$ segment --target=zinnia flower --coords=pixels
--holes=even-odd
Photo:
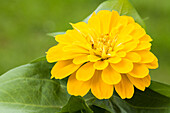
[[[46,57],[48,62],[57,62],[51,70],[52,78],[54,77],[57,79],[62,79],[69,76],[67,84],[67,90],[69,94],[77,96],[83,96],[87,94],[90,89],[92,94],[99,99],[106,99],[110,98],[113,94],[114,88],[119,95],[123,99],[132,97],[134,93],[134,86],[140,90],[144,91],[146,86],[147,88],[150,84],[150,80],[149,69],[156,69],[158,66],[158,60],[154,54],[150,52],[152,39],[139,24],[135,22],[133,18],[129,16],[120,16],[117,11],[102,10],[97,13],[93,13],[87,23],[81,22],[75,24],[71,24],[74,29],[72,30],[67,30],[65,34],[61,35],[57,35],[55,38],[59,44],[49,49]]]

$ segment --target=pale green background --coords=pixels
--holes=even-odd
[[[56,44],[54,38],[46,35],[46,33],[60,31],[64,31],[71,28],[69,22],[75,23],[82,20],[92,12],[103,0],[0,0],[0,74],[1,74],[12,68],[29,62],[38,57],[45,55],[45,52],[52,46]],[[141,16],[145,21],[147,28],[147,32],[154,40],[152,48],[152,51],[158,56],[160,65],[159,69],[151,71],[151,75],[153,80],[159,81],[170,84],[170,21],[170,0],[130,0]]]

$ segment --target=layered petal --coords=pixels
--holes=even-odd
[[[110,58],[109,57],[108,62],[113,63],[119,63],[121,60],[121,58],[117,56],[115,56]]]
[[[73,63],[72,64],[72,60],[67,60],[65,61],[58,61],[54,66],[51,71],[52,77],[52,78],[55,77],[57,79],[62,79],[68,76],[77,70],[81,65],[82,64],[77,65]]]
[[[132,76],[138,78],[143,78],[149,74],[149,69],[144,65],[146,64],[140,64],[134,63],[133,66],[134,64],[133,69],[131,72],[128,73]]]
[[[115,89],[116,91],[122,99],[128,98],[129,99],[130,97],[131,99],[134,93],[134,89],[133,85],[129,80],[127,77],[127,75],[122,75],[122,79],[119,83],[115,85]]]
[[[128,52],[126,56],[126,58],[133,62],[140,62],[141,60],[141,56],[138,54],[134,52]]]
[[[140,90],[144,91],[145,89],[145,87],[149,87],[151,81],[150,76],[150,75],[145,76],[147,77],[141,78],[137,78],[130,76],[132,75],[127,75],[129,80],[130,80],[133,85]]]
[[[104,34],[108,34],[109,32],[109,30],[111,18],[112,13],[110,11],[106,10],[102,10],[98,12],[97,15],[97,16],[100,20],[100,24],[101,28],[100,26],[101,30],[101,33]]]
[[[82,96],[86,95],[90,89],[91,83],[90,79],[89,81],[80,81],[76,79],[76,73],[73,73],[69,78],[67,84],[67,89],[68,93],[72,95],[79,96],[79,95]]]
[[[95,68],[93,66],[94,63],[90,62],[87,63],[80,67],[81,68],[77,71],[76,75],[76,79],[82,81],[86,81],[92,78],[93,74],[94,76]]]
[[[121,74],[116,71],[109,65],[107,68],[102,71],[102,80],[106,83],[111,85],[116,84],[118,84],[121,80]]]
[[[98,70],[102,70],[106,68],[108,65],[109,64],[108,61],[104,60],[105,61],[98,61],[94,63],[94,68]]]
[[[58,59],[58,57],[61,57],[59,53],[63,53],[62,49],[64,45],[60,44],[57,45],[52,47],[51,47],[46,54],[47,54],[46,57],[48,62],[56,62]]]
[[[149,42],[144,41],[140,41],[140,42],[136,48],[133,50],[143,50],[151,47],[151,43]]]
[[[83,55],[76,57],[73,59],[73,63],[76,64],[81,64],[86,62],[90,60],[88,60],[88,55]]]
[[[111,65],[113,68],[115,70],[120,73],[127,73],[131,71],[132,71],[133,67],[133,64],[130,60],[126,59],[122,59],[119,63],[115,64],[111,64]]]
[[[143,51],[137,51],[137,52],[141,57],[141,61],[139,62],[144,63],[148,63],[153,62],[154,58],[155,60],[155,56],[152,52],[145,50]]]
[[[159,67],[157,58],[155,58],[153,62],[149,63],[144,64],[150,69],[155,69]]]
[[[88,25],[96,30],[97,33],[101,33],[101,25],[100,20],[96,14],[95,12],[94,12],[91,17],[88,21]]]
[[[91,91],[95,97],[97,97],[99,99],[108,99],[112,96],[114,87],[113,86],[113,85],[106,84],[102,79],[101,76],[101,71],[96,71],[93,78],[92,79],[91,87]]]

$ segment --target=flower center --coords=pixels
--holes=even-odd
[[[102,59],[106,59],[114,55],[114,46],[116,39],[115,41],[115,37],[113,38],[108,34],[104,34],[106,35],[101,35],[100,37],[95,40],[91,41],[92,42],[91,46],[92,44],[93,53],[97,56],[101,57]]]

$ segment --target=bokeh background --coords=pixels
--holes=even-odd
[[[82,20],[94,11],[97,6],[105,0],[0,0],[0,75],[13,68],[20,65],[25,64],[41,56],[44,56],[46,51],[52,46],[56,44],[54,38],[46,35],[47,33],[59,31],[64,31],[71,28],[69,22],[75,23]],[[147,32],[153,39],[152,45],[152,50],[156,55],[159,59],[160,68],[153,70],[151,72],[152,79],[161,82],[165,83],[170,84],[170,0],[129,0],[137,10],[146,23]]]

